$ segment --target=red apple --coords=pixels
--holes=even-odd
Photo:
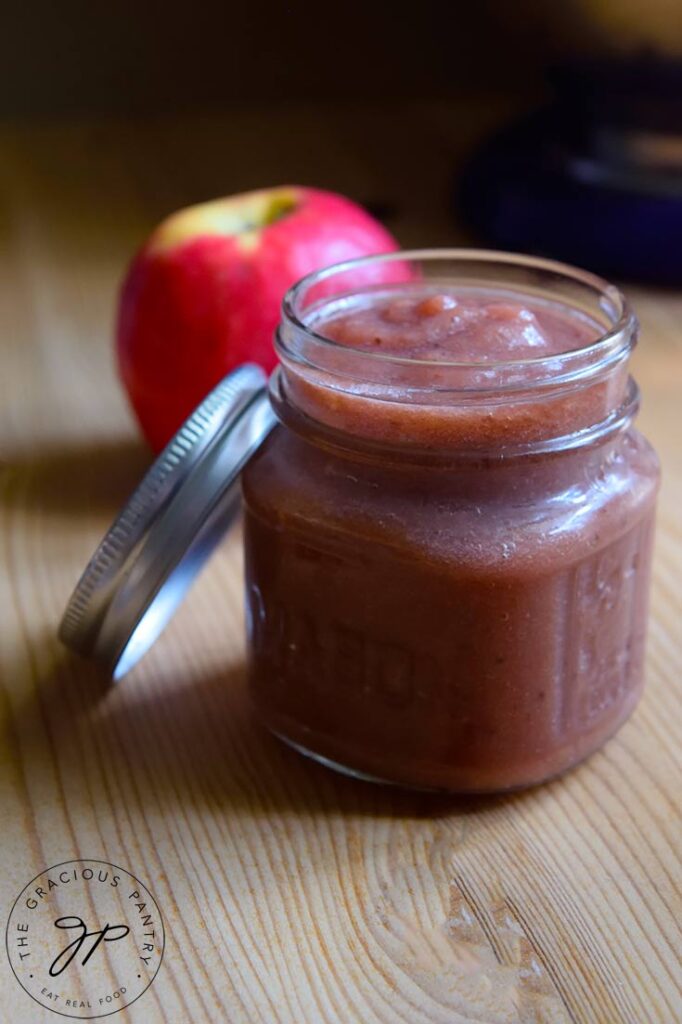
[[[307,273],[349,258],[395,250],[398,246],[392,236],[361,207],[340,195],[311,188],[288,186],[245,193],[184,209],[171,215],[154,232],[133,261],[121,291],[117,332],[117,349],[121,376],[143,431],[154,450],[160,450],[206,393],[230,370],[244,361],[258,362],[268,372],[277,363],[272,343],[285,290]]]

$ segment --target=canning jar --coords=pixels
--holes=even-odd
[[[286,297],[276,343],[281,363],[269,389],[278,424],[243,470],[247,608],[250,684],[259,716],[274,733],[305,754],[358,777],[461,792],[495,791],[534,784],[562,772],[598,748],[628,717],[641,695],[654,511],[659,471],[654,450],[633,426],[639,394],[627,368],[638,328],[620,291],[589,273],[545,260],[487,252],[440,250],[371,257],[305,277]],[[581,344],[566,350],[485,351],[486,331],[479,332],[480,349],[458,359],[429,345],[383,346],[381,332],[370,339],[373,309],[408,324],[415,307],[448,309],[448,302],[471,309],[494,308],[501,318],[526,310],[574,324]]]

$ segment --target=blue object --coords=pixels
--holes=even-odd
[[[640,106],[627,124],[627,95],[620,89],[620,111],[609,93],[610,109],[601,111],[593,93],[594,108],[588,115],[585,94],[569,88],[555,105],[507,128],[482,147],[467,167],[458,191],[460,213],[471,228],[499,248],[534,252],[568,261],[609,276],[672,285],[682,284],[682,166],[656,163],[656,139],[670,139],[672,134],[659,124],[650,129]]]

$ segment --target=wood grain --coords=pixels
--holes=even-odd
[[[351,782],[299,758],[265,734],[251,716],[244,686],[240,538],[229,538],[158,645],[122,685],[110,689],[93,668],[64,654],[54,631],[72,584],[112,515],[147,463],[113,373],[110,338],[116,285],[129,254],[163,212],[223,192],[286,180],[314,181],[395,208],[391,225],[405,244],[457,242],[447,209],[447,184],[460,152],[501,112],[441,109],[433,105],[390,111],[342,109],[322,115],[312,107],[195,120],[17,125],[0,130],[0,308],[2,484],[0,606],[0,908],[3,925],[16,894],[42,868],[76,857],[100,858],[128,868],[150,886],[164,914],[167,938],[164,965],[145,997],[111,1019],[134,1024],[282,1021],[286,1024],[436,1024],[670,1024],[682,1020],[680,828],[682,481],[679,408],[682,391],[682,300],[677,293],[630,290],[644,328],[635,368],[645,398],[640,424],[659,450],[665,469],[658,530],[646,697],[631,721],[605,749],[561,781],[506,799],[465,800],[427,797]],[[0,1017],[15,1024],[51,1024],[57,1017],[27,999],[2,952]]]

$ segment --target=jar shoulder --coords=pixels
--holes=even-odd
[[[529,562],[551,549],[560,560],[575,560],[578,548],[596,550],[627,532],[653,509],[660,470],[654,450],[640,433],[631,428],[602,459],[578,459],[572,466],[541,459],[518,459],[507,465],[481,463],[456,471],[393,466],[342,457],[301,441],[287,429],[278,428],[247,466],[243,476],[244,497],[249,511],[274,527],[317,538],[319,542],[387,545],[408,557],[412,554],[463,564],[503,563],[510,567]]]

